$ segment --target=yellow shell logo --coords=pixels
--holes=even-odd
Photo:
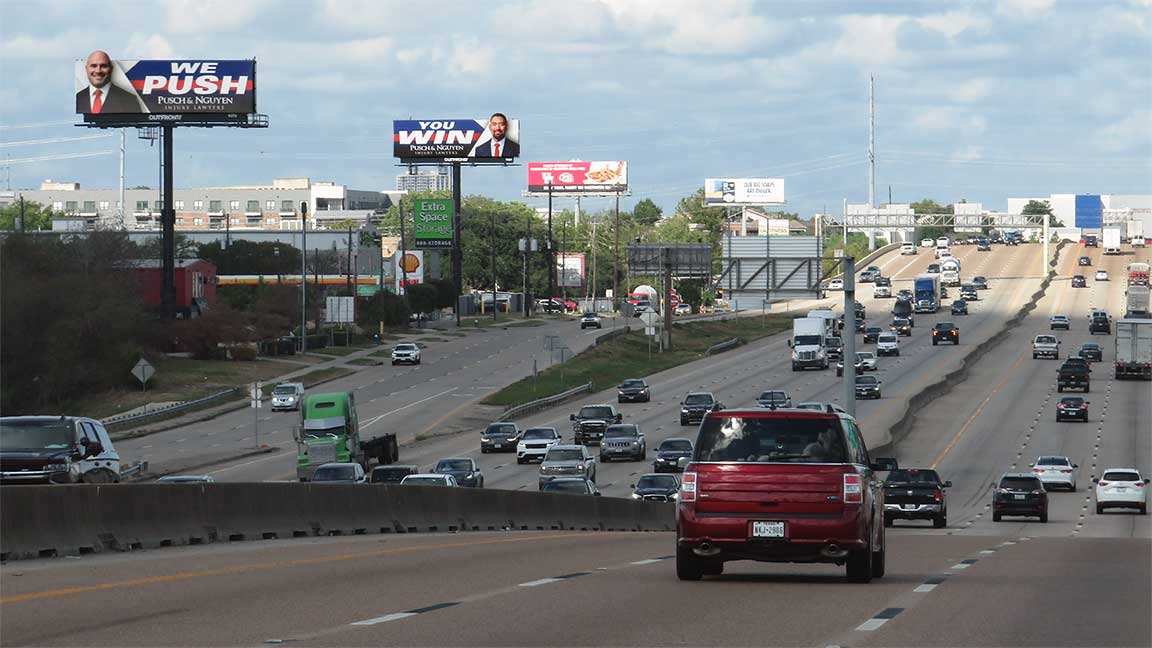
[[[410,273],[415,272],[420,266],[420,260],[416,255],[408,253],[410,254],[404,254],[400,263],[402,271]]]

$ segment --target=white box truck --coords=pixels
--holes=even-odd
[[[793,372],[808,368],[827,369],[829,365],[827,353],[825,348],[826,326],[825,320],[819,316],[793,319],[793,334],[788,344],[791,348],[791,362]]]
[[[1108,255],[1117,255],[1121,253],[1120,244],[1121,246],[1121,230],[1117,227],[1108,227],[1103,229],[1103,254]]]
[[[941,270],[941,284],[948,286],[960,286],[962,282],[960,273],[961,271],[961,264],[959,260],[954,257],[947,258],[940,264]]]
[[[1127,236],[1130,243],[1134,248],[1144,248],[1146,242],[1144,233],[1143,220],[1131,220],[1126,223],[1127,229]]]
[[[1115,378],[1120,379],[1130,378],[1146,380],[1152,380],[1152,319],[1143,319],[1125,318],[1116,322],[1115,349]]]

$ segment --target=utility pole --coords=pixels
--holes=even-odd
[[[161,214],[162,228],[162,264],[163,272],[161,294],[161,310],[163,319],[170,320],[175,318],[176,297],[175,282],[175,265],[174,226],[175,222],[173,164],[173,143],[174,127],[170,124],[162,125],[163,142],[162,146],[163,164],[163,205]]]
[[[874,137],[874,79],[870,74],[869,99],[869,104],[870,108],[869,117],[869,143],[868,148],[869,170],[868,203],[870,209],[875,207],[874,195],[875,193],[875,160]]]
[[[552,217],[553,213],[552,194],[552,183],[549,181],[548,190],[548,232],[546,258],[548,266],[549,292],[547,298],[550,300],[555,297],[555,263],[553,237],[553,224]]]
[[[619,280],[620,224],[620,195],[618,192],[615,197],[615,244],[613,258],[613,302],[614,310],[619,311],[621,302],[619,296]]]
[[[398,209],[399,215],[399,220],[401,239],[400,243],[401,249],[400,265],[402,276],[400,287],[397,294],[406,294],[407,282],[407,274],[405,258],[406,254],[405,229],[404,230],[405,220],[405,216],[403,208],[404,196],[401,196]]]
[[[301,343],[300,349],[302,354],[307,351],[307,324],[306,306],[307,302],[306,289],[306,269],[307,251],[306,238],[308,205],[308,201],[301,201],[300,205],[301,215],[301,253],[301,280],[300,284],[301,296],[301,331],[300,335]]]
[[[16,231],[23,233],[25,232],[25,200],[21,192],[19,200],[19,214],[17,220],[17,224]]]
[[[532,247],[531,230],[531,222],[533,217],[530,212],[526,217],[526,236],[524,240],[524,247],[522,251],[523,257],[523,274],[524,314],[525,318],[530,317],[530,312],[531,296],[529,286],[528,257]]]
[[[856,412],[855,391],[855,316],[855,258],[846,255],[843,259],[844,312],[845,328],[844,326],[842,355],[844,367],[843,378],[843,390],[845,410],[850,416],[855,416]]]
[[[119,199],[116,211],[115,221],[114,225],[116,230],[121,230],[125,229],[124,220],[124,212],[125,190],[124,184],[125,172],[125,152],[126,148],[125,143],[126,137],[124,129],[120,129],[120,148],[119,171]]]
[[[352,247],[353,229],[351,224],[348,229],[347,253],[346,264],[346,282],[348,290],[350,296],[355,297],[355,293],[353,292],[352,275]]]

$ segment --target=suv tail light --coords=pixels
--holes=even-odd
[[[1102,486],[1100,487],[1106,486],[1110,483],[1109,482],[1103,481],[1099,481],[1098,484],[1098,486]]]
[[[696,499],[697,472],[686,472],[682,474],[681,493],[679,499],[680,502],[694,502]]]
[[[1039,474],[1045,472],[1045,469],[1037,467],[1033,468],[1033,472]]]
[[[1061,474],[1062,473],[1069,474],[1073,472],[1073,470],[1071,469],[1060,469]]]
[[[855,474],[843,474],[843,499],[844,503],[854,503],[858,504],[863,502],[861,475]]]
[[[936,502],[941,502],[942,500],[942,493],[940,489],[938,487],[934,493],[934,498]]]

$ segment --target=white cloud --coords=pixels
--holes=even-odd
[[[677,55],[727,55],[747,52],[770,45],[786,33],[781,25],[755,13],[756,4],[746,0],[712,0],[706,3],[695,0],[635,0],[631,2],[618,2],[610,0],[598,0],[612,13],[618,31],[637,34],[641,46],[658,49]]]
[[[970,10],[957,10],[941,14],[936,14],[917,18],[916,22],[925,28],[945,34],[949,39],[953,39],[969,29],[983,31],[992,23],[987,17],[977,15]]]
[[[987,78],[975,78],[957,84],[949,85],[945,91],[947,97],[957,102],[968,103],[979,101],[988,97],[991,91],[991,80]]]
[[[1056,0],[998,0],[996,7],[996,13],[1001,15],[1026,18],[1035,18],[1048,12],[1054,4]]]
[[[6,35],[0,42],[0,59],[7,60],[27,60],[57,58],[66,58],[70,59],[87,57],[88,52],[80,52],[76,45],[77,41],[74,33],[65,33],[48,37],[38,37],[24,34],[14,35]]]
[[[972,115],[958,108],[945,106],[920,109],[913,120],[913,126],[920,131],[935,132],[962,131],[968,133],[981,133],[987,130],[987,119],[980,115]]]
[[[979,160],[983,158],[983,147],[978,145],[966,145],[954,150],[951,155],[951,158],[956,160],[971,161]]]
[[[825,59],[842,64],[846,62],[869,65],[898,64],[908,61],[910,56],[899,47],[897,32],[907,19],[902,16],[878,15],[850,15],[837,19],[842,33],[831,46],[820,44],[811,47],[817,51],[822,52]]]
[[[272,0],[168,0],[163,4],[166,9],[165,23],[169,32],[202,34],[206,32],[218,33],[246,28],[258,16],[268,16],[273,15]]]
[[[137,33],[131,35],[122,55],[115,56],[116,58],[133,59],[171,59],[176,58],[173,48],[166,38],[157,34],[146,35]]]
[[[1143,110],[1113,122],[1099,129],[1096,139],[1102,149],[1111,153],[1130,152],[1147,153],[1152,142],[1152,112]]]

